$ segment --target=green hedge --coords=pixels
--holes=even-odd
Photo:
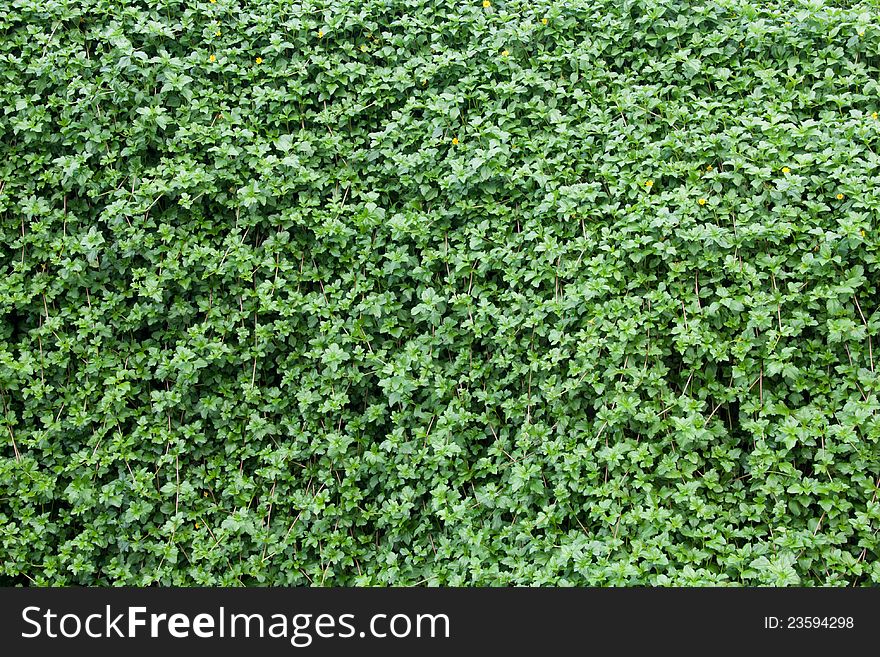
[[[571,1],[333,0],[296,4],[283,0],[11,0],[0,7],[0,453],[0,584],[259,585],[875,585],[879,583],[880,197],[880,35],[876,3],[771,2]]]

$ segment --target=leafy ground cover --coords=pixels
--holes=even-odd
[[[880,35],[875,2],[772,2],[340,0],[294,3],[283,0],[11,0],[0,5],[0,426],[0,584],[455,585],[868,585],[880,583],[878,260]]]

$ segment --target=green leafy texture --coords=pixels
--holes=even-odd
[[[566,2],[395,0],[334,1],[12,0],[0,6],[0,388],[4,441],[0,463],[0,584],[255,585],[873,585],[880,583],[878,401],[880,142],[880,29],[875,2],[699,2],[582,0]]]

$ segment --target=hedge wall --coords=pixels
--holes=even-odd
[[[620,1],[282,0],[11,0],[0,7],[0,537],[0,584],[263,585],[873,585],[880,583],[880,420],[880,278],[878,225],[880,157],[880,29],[875,2]]]

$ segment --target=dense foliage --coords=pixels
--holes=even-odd
[[[285,0],[11,0],[0,5],[0,426],[0,584],[573,585],[691,584],[856,585],[880,584],[879,418],[880,160],[880,28],[873,3],[758,2],[346,0],[294,4]]]

